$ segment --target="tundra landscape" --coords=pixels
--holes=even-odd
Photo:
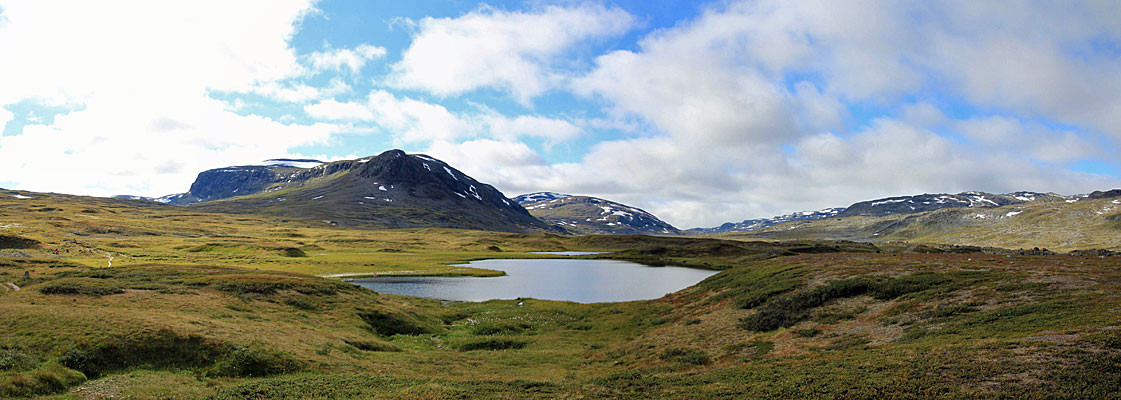
[[[1121,77],[1121,7],[1108,2],[837,2],[746,0],[686,2],[599,1],[383,2],[328,0],[156,3],[0,0],[0,399],[1121,399]]]

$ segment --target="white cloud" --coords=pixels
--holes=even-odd
[[[304,110],[308,115],[316,119],[334,121],[374,121],[375,115],[371,109],[365,104],[352,102],[339,102],[333,99],[329,99],[313,104],[305,105]]]
[[[1053,163],[1063,163],[1089,158],[1101,158],[1106,156],[1098,145],[1090,142],[1073,132],[1053,130],[1036,123],[1027,123],[1008,117],[995,116],[956,121],[953,126],[969,139],[987,148],[1022,154],[1041,161]]]
[[[406,97],[400,97],[383,90],[373,90],[364,103],[341,103],[332,99],[306,106],[304,111],[316,119],[373,122],[380,126],[398,140],[405,143],[412,143],[433,140],[450,140],[473,135],[476,131],[475,127],[469,122],[462,119],[442,106]]]
[[[341,80],[333,78],[327,87],[316,87],[301,83],[271,81],[255,85],[248,91],[277,101],[292,103],[302,103],[314,100],[330,97],[349,92],[351,89],[349,85]]]
[[[533,115],[510,117],[488,109],[465,113],[454,113],[441,105],[396,95],[384,90],[373,90],[364,102],[341,102],[331,99],[304,106],[304,111],[314,119],[329,121],[365,122],[378,125],[398,142],[405,143],[435,142],[482,136],[492,137],[507,141],[525,137],[545,138],[551,144],[575,139],[584,131],[569,121]]]
[[[101,195],[128,194],[159,195],[186,190],[199,170],[287,155],[291,147],[323,142],[335,128],[328,124],[303,125],[279,123],[262,117],[235,115],[231,105],[208,97],[209,92],[275,91],[276,96],[298,99],[312,97],[305,88],[273,85],[307,73],[288,43],[300,19],[313,8],[306,0],[255,1],[249,2],[204,1],[177,3],[156,3],[144,1],[82,2],[0,2],[6,22],[0,26],[0,88],[0,107],[32,98],[76,109],[55,119],[50,125],[27,125],[19,135],[0,137],[0,169],[22,189]]]
[[[576,6],[550,6],[532,12],[503,11],[485,7],[457,18],[425,18],[415,23],[417,31],[410,46],[404,53],[401,61],[393,65],[389,83],[395,87],[425,90],[438,95],[455,95],[481,88],[492,88],[508,92],[525,105],[534,97],[560,84],[564,76],[550,67],[558,57],[578,43],[596,38],[616,35],[629,30],[635,18],[619,8],[607,8],[600,5],[585,4]]]
[[[762,1],[733,3],[707,10],[699,19],[647,35],[634,51],[620,50],[597,57],[594,70],[571,83],[573,91],[605,100],[616,123],[635,116],[656,128],[642,137],[599,142],[579,162],[553,165],[504,165],[487,169],[481,162],[476,173],[510,192],[549,190],[595,195],[644,207],[672,223],[689,227],[847,204],[876,197],[923,192],[976,190],[1001,191],[1033,190],[1076,193],[1118,185],[1121,180],[1067,170],[1039,162],[1060,163],[1095,154],[1086,134],[1048,129],[1034,122],[1003,126],[998,119],[952,120],[934,105],[923,101],[900,107],[898,119],[882,118],[854,133],[845,133],[849,101],[894,103],[931,85],[967,85],[976,74],[933,44],[947,37],[967,48],[985,40],[954,36],[963,29],[953,18],[973,18],[980,36],[1011,36],[1029,49],[1047,49],[1049,44],[1037,44],[1021,22],[1047,18],[1034,10],[1015,24],[987,14],[969,15],[971,7],[947,7],[875,2],[859,3]],[[1062,113],[1049,113],[1041,93],[1024,89],[1032,79],[1059,80],[1058,88],[1086,89],[1078,72],[1045,65],[1057,59],[1064,65],[1070,60],[1046,51],[1023,52],[1044,58],[1044,72],[1003,71],[989,90],[1002,96],[1028,95],[1029,100],[1004,101],[983,91],[967,96],[985,108],[1009,104],[1030,117],[1041,115],[1062,120]],[[1105,84],[1095,90],[1110,103],[1113,77],[1092,74]],[[949,130],[970,139],[967,144],[937,134]],[[1016,64],[994,59],[989,62],[1022,67],[1033,64],[1022,57]],[[815,81],[789,82],[791,75],[812,77]],[[1097,117],[1081,120],[1087,127],[1095,126]],[[1002,29],[1010,29],[1018,35],[996,35]],[[1060,29],[1045,22],[1043,29]]]
[[[307,57],[313,69],[317,71],[335,70],[340,71],[345,68],[353,74],[358,74],[368,61],[376,58],[380,58],[386,56],[386,48],[375,46],[367,44],[363,44],[351,49],[331,49],[326,51],[310,53]]]
[[[744,24],[751,21],[731,21],[722,14],[707,13],[700,20],[676,29],[656,32],[641,40],[639,51],[620,50],[598,57],[595,70],[572,83],[575,91],[588,95],[596,95],[607,100],[620,110],[639,115],[670,135],[683,139],[704,142],[715,146],[738,145],[747,142],[777,143],[801,134],[793,117],[797,103],[790,94],[763,71],[743,65],[743,60],[752,55],[752,49],[742,46],[747,34]]]
[[[4,132],[7,123],[14,119],[14,114],[10,111],[0,105],[0,132]]]
[[[490,113],[480,117],[487,131],[493,136],[509,140],[521,137],[534,137],[546,139],[551,144],[572,140],[583,134],[583,129],[566,120],[555,119],[532,115],[524,115],[511,118],[495,113]]]

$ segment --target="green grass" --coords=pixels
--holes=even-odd
[[[741,326],[746,329],[756,331],[768,331],[783,327],[788,327],[810,318],[811,311],[833,300],[867,294],[878,300],[890,300],[903,295],[932,289],[950,282],[948,278],[933,274],[917,274],[898,278],[854,278],[834,281],[811,289],[790,294],[772,297],[759,307],[756,313],[742,319]],[[832,318],[831,323],[847,317],[843,315]],[[848,319],[854,315],[847,315]]]
[[[79,399],[96,395],[125,398],[512,398],[1117,398],[1121,336],[1116,311],[1121,308],[1121,272],[1114,258],[896,252],[897,247],[835,242],[733,242],[697,238],[579,237],[427,229],[359,231],[267,216],[211,214],[134,202],[46,195],[32,201],[0,198],[0,224],[18,224],[3,232],[37,241],[40,247],[18,250],[32,257],[0,257],[0,282],[16,282],[23,290],[0,294],[0,397]],[[723,271],[692,287],[657,300],[609,304],[580,304],[530,299],[459,303],[378,294],[322,275],[344,273],[468,275],[493,272],[449,265],[482,258],[523,257],[536,250],[610,250],[604,257],[717,269]],[[744,329],[742,321],[762,314],[777,322],[774,329]],[[301,249],[308,257],[286,257],[285,248]]]

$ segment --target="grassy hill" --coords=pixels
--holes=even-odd
[[[0,292],[0,397],[93,398],[341,398],[1118,398],[1121,388],[1121,269],[1114,258],[996,254],[913,254],[852,242],[774,242],[628,236],[567,237],[454,230],[350,230],[307,221],[268,216],[212,214],[146,202],[0,191],[0,282],[18,285]],[[530,250],[611,250],[610,257],[713,268],[723,271],[697,285],[658,300],[608,304],[585,304],[532,300],[455,303],[380,294],[317,275],[349,273],[486,274],[490,272],[446,265],[478,258],[538,256]]]
[[[968,209],[945,209],[915,214],[874,217],[861,216],[793,222],[750,232],[715,235],[722,238],[755,240],[762,239],[823,239],[869,241],[902,241],[914,243],[984,246],[1017,249],[1045,248],[1058,251],[1099,248],[1116,250],[1121,249],[1121,198],[1081,199],[1046,198],[1024,203],[996,208]]]

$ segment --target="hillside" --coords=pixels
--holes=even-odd
[[[373,157],[328,163],[306,168],[283,165],[227,168],[203,172],[182,199],[193,208],[213,212],[250,214],[257,213],[315,220],[334,225],[377,228],[437,227],[521,232],[530,231],[561,231],[537,220],[519,205],[491,186],[480,182],[441,161],[422,155],[409,155],[397,149]]]
[[[1058,251],[1099,248],[1116,250],[1121,248],[1121,198],[1099,195],[1092,197],[1088,195],[1068,197],[1049,196],[999,207],[945,208],[925,212],[879,216],[851,216],[790,223],[745,233],[722,235],[727,238],[765,239],[831,239],[881,242],[889,241],[1001,247],[1015,249],[1045,248]]]
[[[990,208],[1030,202],[1038,199],[1059,198],[1059,195],[1030,192],[1018,192],[1006,194],[994,194],[982,192],[972,191],[955,194],[927,194],[908,196],[891,197],[855,203],[846,208],[836,216],[840,217],[863,216],[878,217],[899,214],[913,214],[949,208]]]
[[[587,196],[576,196],[547,192],[539,192],[516,196],[514,200],[524,207],[535,217],[547,223],[561,227],[570,232],[580,234],[651,234],[655,235],[682,234],[679,230],[646,211],[619,203],[599,198]]]
[[[547,398],[1116,398],[1121,391],[1121,338],[1116,312],[1121,305],[1121,278],[1114,258],[996,254],[917,254],[847,242],[745,242],[708,239],[617,235],[570,237],[430,229],[376,231],[348,229],[268,216],[215,214],[149,202],[0,191],[0,247],[0,283],[13,283],[0,293],[0,398],[48,395],[61,399],[116,398],[253,399],[472,398],[502,399]],[[475,303],[444,302],[374,293],[336,280],[307,275],[375,271],[414,275],[482,273],[448,265],[482,257],[545,257],[529,250],[615,250],[604,256],[719,268],[722,272],[692,287],[657,300],[606,304],[580,304],[529,299]]]
[[[1006,194],[995,194],[973,191],[956,194],[927,194],[891,197],[858,202],[847,207],[829,208],[817,211],[806,211],[768,218],[750,219],[739,222],[728,222],[716,227],[688,229],[689,233],[712,234],[752,231],[790,222],[815,220],[833,217],[843,218],[858,216],[867,216],[878,217],[905,214],[914,214],[949,208],[991,208],[1033,201],[1037,199],[1059,198],[1059,195],[1023,191]]]

